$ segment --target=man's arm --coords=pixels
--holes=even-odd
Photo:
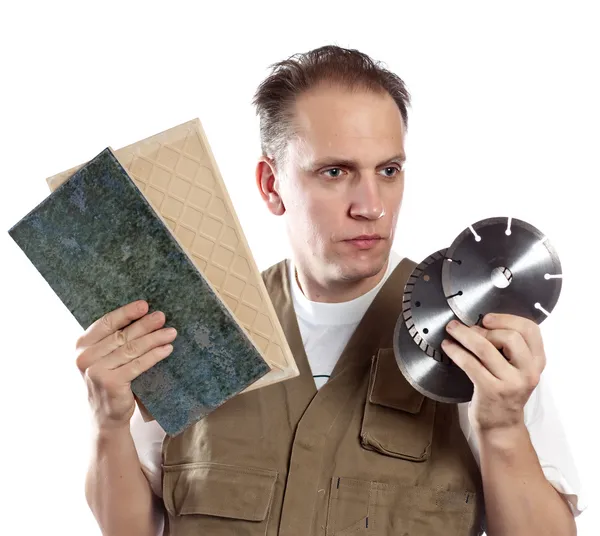
[[[485,432],[478,434],[480,449],[481,468],[485,498],[487,529],[488,536],[555,536],[575,536],[577,532],[574,518],[568,505],[548,481],[543,472],[525,424],[510,429]]]
[[[157,536],[162,525],[163,510],[159,500],[155,496],[148,481],[142,471],[135,446],[128,426],[104,431],[95,431],[93,454],[87,475],[85,490],[86,498],[104,536]]]
[[[450,322],[446,329],[457,343],[447,338],[442,344],[443,351],[467,374],[475,386],[469,413],[469,421],[480,443],[480,462],[486,505],[489,536],[575,536],[577,527],[570,509],[543,474],[537,454],[532,444],[524,419],[524,407],[539,382],[547,361],[539,326],[529,319],[507,314],[485,315],[483,321],[484,327],[474,326],[468,327],[459,322]]]
[[[148,302],[138,300],[108,313],[94,322],[78,340],[76,345],[77,353],[76,364],[86,383],[88,390],[88,399],[93,415],[94,431],[92,457],[86,478],[85,492],[86,498],[104,536],[156,536],[161,526],[161,506],[154,498],[151,487],[142,470],[130,429],[130,422],[136,407],[131,382],[141,374],[169,355],[173,349],[172,342],[177,334],[175,329],[161,329],[165,322],[165,314],[158,311],[148,315]]]

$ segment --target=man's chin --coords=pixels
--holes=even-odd
[[[386,269],[389,256],[389,251],[384,255],[381,254],[376,257],[370,258],[345,258],[338,266],[339,274],[343,280],[353,282],[374,277],[380,274]]]

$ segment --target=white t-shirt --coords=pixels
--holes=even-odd
[[[326,382],[347,342],[380,289],[401,260],[400,256],[392,250],[386,273],[379,284],[369,292],[351,301],[340,303],[320,303],[309,301],[298,286],[292,261],[288,261],[293,302],[305,350],[318,389]],[[562,425],[558,417],[550,391],[542,374],[542,379],[534,391],[525,407],[525,422],[544,473],[548,480],[567,500],[574,514],[579,515],[585,507],[582,500],[579,477],[566,440]],[[131,423],[131,430],[143,470],[157,495],[162,497],[161,484],[161,455],[162,443],[165,433],[156,421],[144,422],[137,408]],[[480,463],[478,442],[472,431],[467,414],[470,403],[459,404],[460,425],[478,464]]]

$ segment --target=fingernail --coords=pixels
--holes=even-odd
[[[155,311],[157,312],[152,313],[151,317],[154,319],[155,319],[161,316],[161,312],[159,311]]]
[[[175,335],[177,334],[177,330],[174,328],[170,328],[166,330],[168,335]]]
[[[497,317],[493,314],[490,313],[486,315],[484,319],[485,322],[493,322],[496,318]]]
[[[447,329],[450,330],[454,329],[458,326],[458,322],[453,320],[454,321],[449,322],[447,326]]]

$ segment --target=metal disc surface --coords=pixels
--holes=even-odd
[[[473,385],[468,377],[446,354],[441,348],[441,342],[448,337],[446,330],[447,323],[456,318],[445,297],[441,283],[441,271],[446,257],[444,249],[433,254],[415,267],[404,288],[403,311],[397,322],[394,337],[394,350],[397,363],[404,376],[414,388],[424,395],[437,401],[454,403],[470,401],[473,393]]]
[[[450,365],[436,360],[424,353],[415,343],[404,323],[403,318],[399,317],[396,326],[394,337],[394,352],[397,364],[406,380],[418,391],[425,396],[442,403],[459,403],[471,401],[473,395],[474,387],[467,375],[455,364]]]
[[[463,231],[446,251],[447,260],[443,264],[441,272],[442,286],[449,305],[457,317],[466,325],[475,325],[488,313],[503,313],[525,317],[539,324],[549,315],[557,303],[562,287],[562,268],[557,252],[541,232],[530,224],[518,219],[497,217],[482,220],[471,226],[475,232],[468,228]]]

